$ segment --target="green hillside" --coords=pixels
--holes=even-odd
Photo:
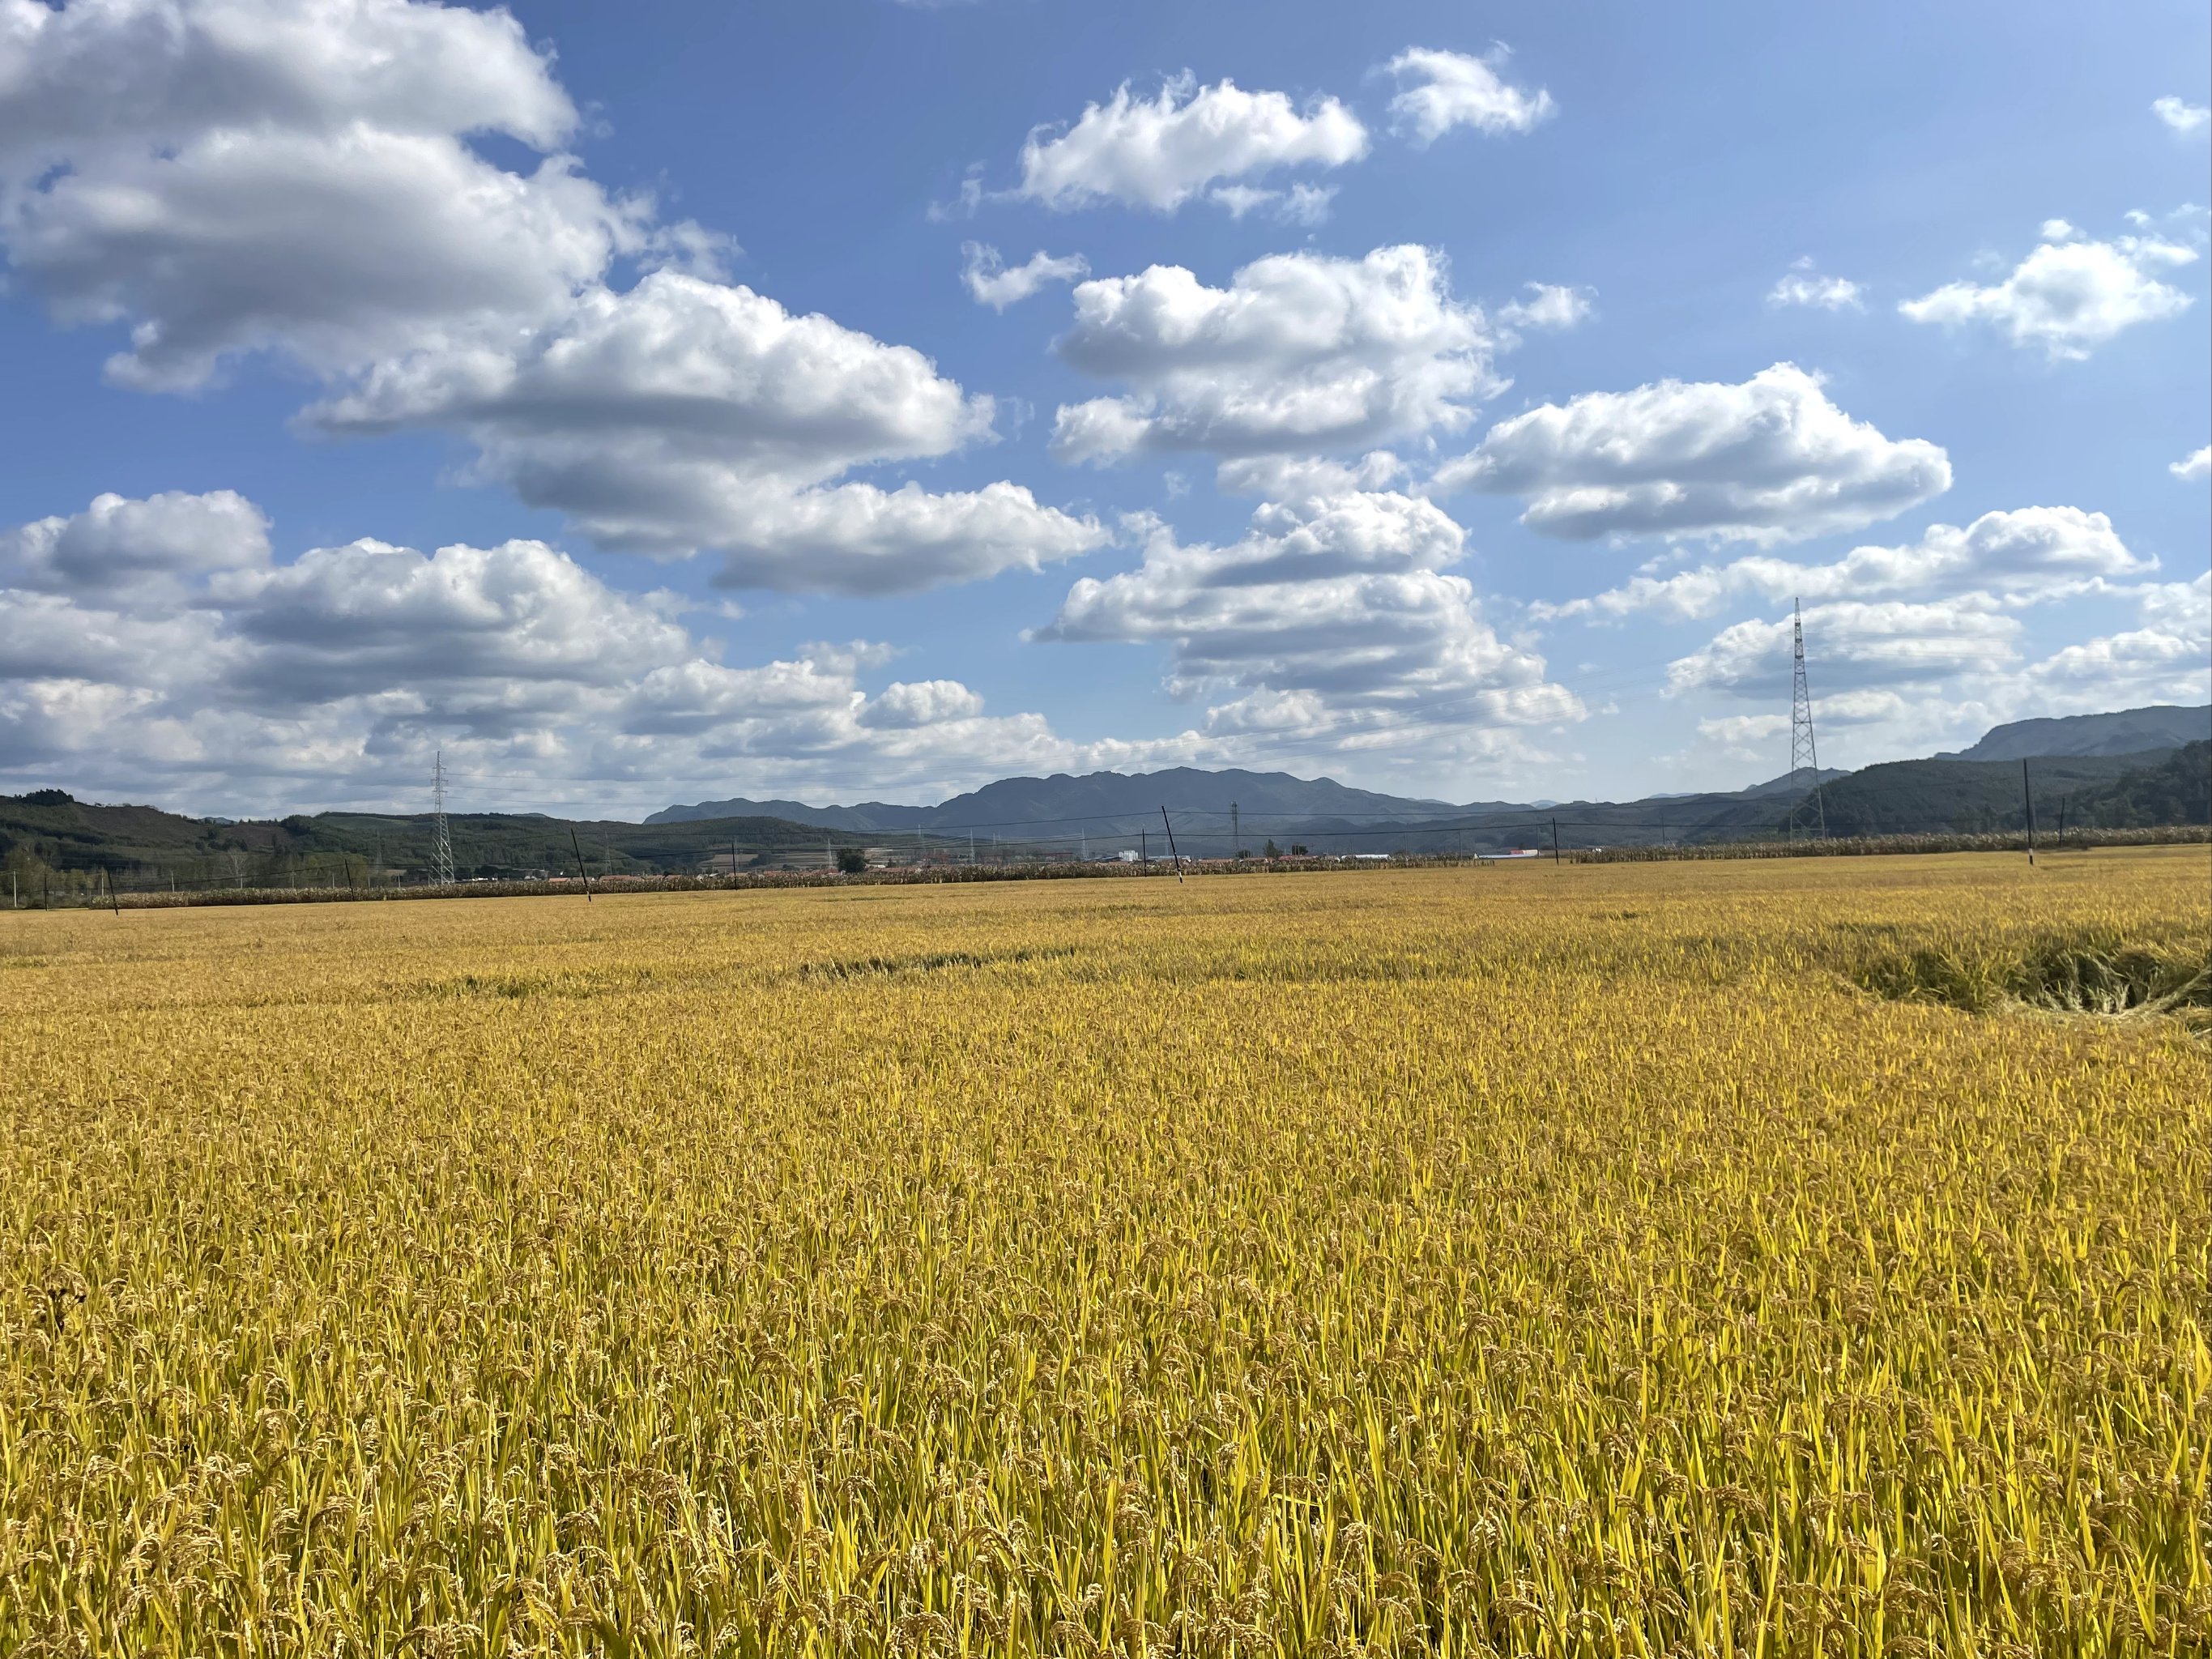
[[[81,890],[111,877],[124,888],[318,885],[422,881],[432,867],[433,829],[430,817],[337,812],[229,823],[188,817],[149,807],[80,803],[59,790],[0,798],[0,869],[14,872],[19,888]],[[459,876],[509,879],[574,873],[579,848],[591,873],[690,873],[709,863],[749,867],[795,856],[819,859],[826,845],[856,846],[866,838],[770,818],[742,818],[654,825],[606,821],[568,821],[539,815],[452,815],[447,821]]]
[[[2178,823],[2212,824],[2212,742],[2197,740],[2154,765],[2133,768],[2110,784],[2076,799],[2072,807],[2081,823],[2099,827],[2132,828]]]
[[[1954,760],[1945,758],[1876,764],[1823,785],[1820,792],[1828,833],[1840,836],[1941,832],[1984,833],[2021,830],[2027,819],[2021,762]],[[2110,787],[2125,774],[2163,761],[2163,752],[2147,755],[2039,757],[2026,763],[2039,829],[2083,825],[2073,799]]]

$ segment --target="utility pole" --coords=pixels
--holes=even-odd
[[[2027,847],[2028,862],[2032,868],[2034,864],[2034,848],[2035,821],[2027,757],[2022,757],[2021,768],[2026,820]]]
[[[1149,862],[1148,831],[1140,830],[1140,862],[1148,868]]]
[[[1184,879],[1179,856],[1172,834],[1172,828],[1167,810],[1163,804],[1162,814],[1170,849],[1171,857],[1179,884],[1182,884]]]
[[[572,850],[574,856],[587,904],[592,901],[588,870],[581,855],[580,840],[575,828],[572,823],[571,828]]]
[[[441,749],[434,754],[433,797],[434,826],[433,862],[434,880],[441,886],[452,886],[456,879],[454,860],[446,809],[446,782]]]
[[[1231,859],[1241,858],[1243,854],[1238,803],[1232,801],[1231,809]]]
[[[1555,866],[1561,862],[1561,858],[1558,820],[1553,817],[1550,821],[1551,835]]]
[[[1802,831],[1825,840],[1827,835],[1807,672],[1801,603],[1793,599],[1793,663],[1791,788],[1792,801],[1788,821],[1789,837],[1794,842]]]

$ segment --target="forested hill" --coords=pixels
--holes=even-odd
[[[2154,765],[2130,769],[2102,789],[2090,791],[2072,805],[2084,825],[2118,828],[2212,823],[2212,739],[2192,742]]]
[[[1835,836],[2008,831],[2023,829],[2027,818],[2024,788],[2033,788],[2038,827],[2054,831],[2064,827],[2134,827],[2139,823],[2205,822],[2203,816],[2117,821],[2098,814],[2114,811],[2112,792],[2129,777],[2179,761],[2187,751],[2154,750],[2141,755],[2037,757],[2023,760],[1970,761],[1947,757],[1878,764],[1824,784],[1819,793],[1826,830]]]
[[[195,818],[148,807],[81,803],[58,789],[0,798],[0,866],[17,871],[19,880],[49,871],[156,870],[174,873],[182,883],[237,881],[246,885],[282,884],[299,875],[343,884],[349,866],[363,880],[372,870],[396,878],[419,878],[432,863],[433,822],[429,816],[336,812],[236,823]],[[536,814],[453,814],[448,823],[459,872],[464,876],[510,877],[573,872],[579,853],[592,874],[691,871],[708,866],[750,865],[799,851],[820,859],[829,841],[850,845],[855,838],[778,819],[750,817],[663,826],[610,821],[568,821]]]

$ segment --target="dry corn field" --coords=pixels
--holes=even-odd
[[[0,1652],[14,1655],[2204,1655],[2212,1646],[2211,1050],[2202,1038],[2212,869],[2194,848],[2074,854],[1601,866],[1113,881],[0,916]]]

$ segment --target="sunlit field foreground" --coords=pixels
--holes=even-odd
[[[2074,854],[1552,868],[132,913],[0,914],[0,1653],[180,1654],[2200,1654],[2212,1644],[2211,1050],[2168,1012],[2108,1018],[2014,1006],[2021,963],[2152,962],[2168,1006],[2212,941],[2204,848]]]

